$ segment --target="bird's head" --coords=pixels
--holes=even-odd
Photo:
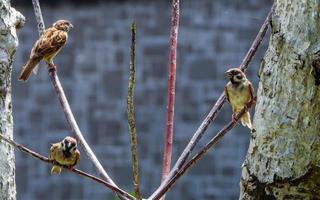
[[[77,142],[75,138],[68,136],[65,138],[64,138],[61,145],[62,145],[62,149],[64,152],[68,152],[71,153],[75,151],[76,151],[77,147]]]
[[[69,28],[73,28],[73,26],[70,21],[66,20],[60,20],[56,21],[53,25],[53,27],[54,27],[59,30],[61,30],[67,32],[71,29]]]
[[[230,83],[238,83],[243,82],[246,78],[246,77],[242,70],[238,68],[232,68],[228,70],[225,73],[226,77],[232,82]]]

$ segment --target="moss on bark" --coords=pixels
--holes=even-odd
[[[12,65],[14,58],[17,46],[18,46],[18,41],[16,33],[16,29],[22,27],[24,23],[24,18],[21,14],[11,7],[9,0],[0,0],[0,62],[0,133],[8,137],[13,138],[13,123],[12,112],[11,89],[11,79]],[[16,200],[15,174],[15,168],[14,149],[8,144],[4,142],[0,141],[0,200]]]
[[[320,156],[320,93],[319,82],[320,34],[320,2],[305,0],[277,0],[271,23],[272,31],[269,47],[263,59],[259,72],[260,81],[258,91],[258,97],[254,121],[254,125],[257,131],[251,140],[246,160],[242,168],[241,190],[240,199],[316,199],[313,189],[320,191],[318,180],[314,177],[319,176]]]

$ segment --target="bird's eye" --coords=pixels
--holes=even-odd
[[[243,77],[240,73],[235,76],[239,79],[242,79]]]
[[[64,142],[64,146],[68,147],[69,146],[69,142],[65,140]]]

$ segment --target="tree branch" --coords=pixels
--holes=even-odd
[[[33,5],[34,9],[35,16],[36,18],[37,24],[39,35],[40,36],[42,35],[45,29],[45,27],[43,18],[40,6],[39,0],[32,0]]]
[[[164,145],[163,161],[162,176],[162,181],[164,181],[170,170],[172,155],[173,134],[174,116],[175,94],[176,70],[176,61],[177,47],[179,20],[179,0],[172,0],[172,7],[171,28],[170,32],[169,51],[169,75],[168,79],[167,102],[167,115]],[[163,200],[166,198],[163,196]]]
[[[186,173],[186,171],[192,167],[198,161],[208,152],[208,150],[218,143],[232,128],[236,126],[237,123],[241,117],[255,102],[255,100],[251,100],[251,101],[247,103],[245,107],[235,116],[236,120],[232,120],[215,135],[198,153],[191,159],[179,169],[179,170],[168,182],[159,192],[153,199],[153,200],[157,200],[161,198],[176,182],[182,175]]]
[[[135,199],[133,196],[126,192],[101,179],[85,172],[75,168],[71,168],[67,167],[47,158],[48,157],[43,156],[40,154],[31,150],[26,147],[22,145],[17,143],[1,134],[0,135],[0,140],[2,139],[11,145],[17,148],[21,151],[38,159],[49,164],[56,165],[57,165],[63,168],[76,174],[81,176],[86,177],[96,182],[101,184],[110,189],[116,193],[120,195],[122,195],[128,198],[133,200]]]
[[[82,145],[83,149],[89,158],[96,168],[99,174],[106,180],[110,183],[115,186],[115,184],[103,168],[101,164],[97,158],[84,138],[76,122],[65,94],[56,72],[57,71],[51,71],[49,74],[53,85],[55,90],[57,94],[64,113],[71,129],[77,139],[80,143]]]
[[[271,21],[272,12],[273,12],[275,5],[273,4],[266,18],[259,31],[250,48],[242,62],[239,67],[241,70],[245,71],[253,58],[261,43],[268,29],[270,21]]]
[[[222,93],[212,108],[207,116],[196,131],[186,147],[180,156],[172,169],[166,178],[161,184],[158,188],[148,199],[152,199],[159,194],[159,190],[160,192],[178,172],[185,163],[191,152],[202,137],[210,124],[215,120],[218,114],[222,108],[226,100],[224,93]],[[248,52],[239,67],[240,69],[245,70],[248,66],[254,56],[264,37],[267,31],[273,9],[273,5],[267,16],[259,31]]]
[[[135,196],[138,200],[141,200],[141,195],[139,187],[139,173],[138,162],[137,137],[136,126],[134,110],[134,99],[133,94],[134,96],[135,74],[135,55],[136,33],[136,24],[132,23],[130,29],[131,27],[131,49],[129,73],[129,78],[128,91],[127,104],[128,122],[130,135],[131,151],[132,163],[133,177]]]
[[[57,94],[62,107],[63,111],[71,129],[77,139],[83,148],[83,149],[91,161],[94,165],[99,175],[102,177],[112,185],[118,188],[118,187],[113,181],[104,169],[99,161],[86,141],[83,136],[79,128],[72,112],[69,104],[62,87],[57,74],[55,70],[49,72],[49,75],[55,90]],[[45,29],[43,18],[41,12],[39,1],[40,0],[32,0],[35,14],[38,26],[38,30],[40,35],[44,32],[44,27]],[[124,200],[127,198],[121,195],[118,197]]]

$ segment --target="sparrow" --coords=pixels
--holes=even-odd
[[[77,141],[73,137],[67,136],[60,142],[52,144],[49,154],[49,160],[54,161],[61,165],[71,168],[77,164],[80,158],[80,153],[78,149],[77,148]],[[54,165],[51,170],[52,175],[53,174],[60,174],[61,170],[61,167],[57,165]]]
[[[252,84],[246,77],[244,73],[238,68],[234,68],[227,70],[225,73],[226,77],[230,80],[225,87],[224,91],[225,93],[226,98],[231,105],[233,113],[232,115],[232,119],[235,120],[235,118],[236,114],[242,110],[250,100],[254,100],[254,90]],[[247,126],[251,131],[252,132],[254,132],[254,130],[251,122],[250,115],[249,111],[246,111],[242,116],[240,120],[243,126]]]
[[[27,81],[30,76],[32,72],[37,73],[38,65],[42,59],[50,65],[49,70],[53,70],[56,68],[53,64],[53,59],[58,53],[66,42],[68,35],[68,31],[74,26],[67,20],[57,20],[50,28],[46,29],[40,37],[35,43],[31,51],[29,59],[23,67],[19,77],[19,80],[23,81]]]

